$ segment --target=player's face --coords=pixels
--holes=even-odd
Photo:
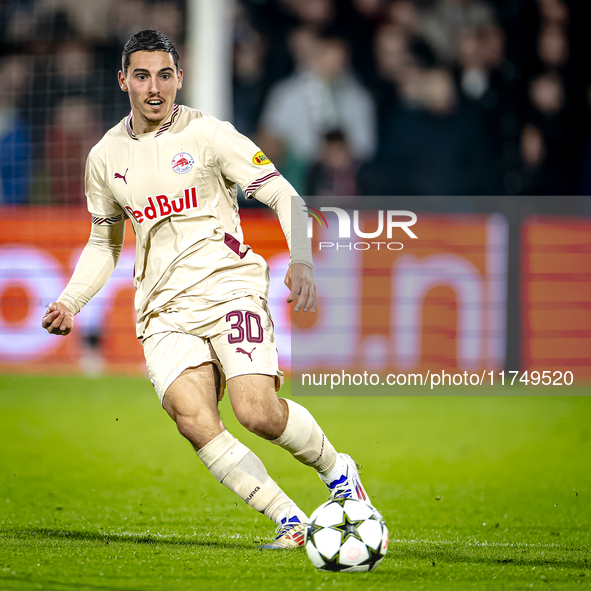
[[[132,121],[134,132],[138,134],[156,130],[168,117],[172,111],[177,91],[182,87],[183,72],[175,68],[173,58],[169,53],[161,51],[139,51],[131,54],[129,67],[125,73],[120,71],[118,76],[121,89],[129,94],[132,111]]]

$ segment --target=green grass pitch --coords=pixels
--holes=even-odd
[[[318,397],[299,398],[314,414],[337,448],[351,453],[362,466],[364,483],[389,526],[391,541],[387,557],[374,573],[331,574],[314,570],[304,551],[260,552],[255,545],[272,537],[274,526],[213,480],[167,417],[147,380],[128,378],[28,377],[4,376],[0,378],[0,590],[169,590],[363,589],[587,589],[591,587],[591,397],[519,397],[529,389],[502,390],[514,396]],[[315,473],[291,459],[284,451],[247,433],[235,420],[226,398],[220,408],[228,428],[262,458],[274,479],[309,513],[326,499],[326,491]],[[555,393],[586,393],[567,389]],[[467,393],[453,388],[447,393]]]

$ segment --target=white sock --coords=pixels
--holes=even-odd
[[[333,469],[326,473],[319,473],[320,478],[327,484],[329,484],[343,475],[347,473],[347,465],[341,455],[337,454],[336,461],[335,465]]]
[[[196,453],[213,476],[220,482],[242,498],[245,502],[277,523],[279,515],[288,510],[301,512],[294,503],[279,487],[270,477],[260,459],[226,430],[208,443]]]
[[[310,412],[302,406],[291,400],[285,398],[289,413],[286,427],[280,437],[270,442],[287,450],[299,461],[314,468],[319,474],[331,473],[334,468],[337,456],[336,450],[327,438]]]

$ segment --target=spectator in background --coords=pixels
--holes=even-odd
[[[266,51],[266,44],[262,37],[250,24],[245,18],[237,18],[235,26],[235,37],[233,59],[233,125],[242,133],[250,137],[255,135],[267,88],[264,71]]]
[[[412,62],[407,36],[403,30],[393,25],[387,24],[377,30],[373,43],[375,58],[375,75],[370,78],[370,87],[376,103],[379,130],[383,129],[386,113],[397,104],[399,97],[398,85],[400,84],[404,74]]]
[[[81,205],[85,204],[84,177],[86,156],[90,150],[100,139],[102,135],[102,123],[98,107],[87,99],[80,97],[71,96],[62,100],[55,108],[53,121],[48,127],[46,134],[46,165],[50,186],[52,203],[68,205]]]
[[[0,2],[0,38],[2,42],[15,46],[20,45],[32,40],[34,36],[36,23],[36,19],[34,18],[35,6],[34,0],[25,0],[18,3],[6,2]]]
[[[62,11],[67,14],[68,19],[73,27],[79,34],[83,38],[87,40],[101,40],[107,37],[109,28],[113,24],[108,20],[109,12],[114,4],[120,0],[94,0],[91,2],[82,2],[79,0],[38,0],[37,3],[40,9],[47,13]]]
[[[308,70],[316,57],[318,49],[318,35],[311,29],[305,26],[301,26],[294,29],[289,36],[289,50],[294,64],[294,68],[296,73]]]
[[[288,12],[290,12],[305,26],[319,32],[324,29],[333,21],[335,14],[335,6],[333,0],[279,0],[280,3],[284,5]]]
[[[31,131],[29,127],[23,120],[18,110],[24,88],[26,84],[29,69],[26,57],[14,55],[0,58],[0,78],[3,83],[3,99],[0,108],[0,204],[22,204],[28,201],[32,168]]]
[[[422,10],[419,16],[420,32],[427,42],[433,49],[441,62],[445,64],[450,65],[457,61],[459,54],[458,33],[462,27],[471,27],[476,28],[489,26],[495,23],[496,16],[491,4],[482,0],[437,0]]]
[[[75,92],[90,92],[94,90],[92,82],[93,62],[92,50],[84,42],[74,39],[63,40],[57,47],[53,59],[52,77],[54,94],[52,98],[56,101],[66,97]]]
[[[519,166],[518,150],[520,127],[517,76],[516,68],[505,59],[504,52],[504,37],[501,29],[496,24],[483,27],[462,27],[459,32],[459,50],[457,68],[458,87],[462,98],[480,112],[490,141],[491,157],[491,173],[495,176],[494,193],[504,193],[507,189],[507,172]]]
[[[304,192],[308,167],[319,151],[323,134],[334,128],[342,129],[349,141],[351,153],[358,160],[370,159],[375,150],[376,138],[375,108],[371,96],[353,77],[348,68],[349,51],[346,42],[339,38],[312,39],[311,51],[301,54],[306,61],[296,73],[272,88],[263,111],[259,143],[270,159],[276,162],[297,190]]]
[[[548,25],[557,25],[564,28],[569,22],[569,10],[564,0],[536,0],[543,21]]]
[[[421,101],[411,107],[401,106],[390,113],[384,132],[384,139],[375,163],[365,169],[360,180],[363,186],[363,194],[391,195],[455,196],[488,195],[492,193],[492,180],[490,142],[478,111],[458,101],[452,75],[445,69],[431,69],[414,72],[420,77],[419,90],[415,98]],[[453,210],[460,210],[469,207],[461,200],[445,200],[444,205]]]
[[[534,185],[534,180],[546,156],[546,146],[541,131],[533,124],[529,123],[524,126],[521,136],[520,150],[522,159],[525,179],[524,186],[529,187]]]
[[[521,138],[521,152],[524,165],[524,180],[523,193],[531,195],[552,195],[571,194],[574,188],[570,178],[571,147],[566,132],[564,116],[565,98],[564,86],[560,77],[553,73],[546,73],[533,79],[529,85],[529,95],[531,106],[528,123],[524,126]]]
[[[543,65],[549,68],[560,69],[567,63],[569,56],[569,47],[567,38],[563,28],[555,25],[545,25],[542,29],[538,37],[537,46],[537,53]]]
[[[176,0],[159,0],[148,5],[148,10],[150,22],[152,27],[156,26],[156,28],[170,38],[179,40],[184,38],[184,28],[185,24],[183,21],[182,14]],[[140,30],[136,24],[136,30]]]
[[[111,38],[113,44],[120,44],[125,42],[134,31],[142,30],[151,25],[151,15],[144,0],[119,0],[112,6],[110,34]]]
[[[409,45],[409,39],[407,33],[399,27],[391,24],[386,24],[378,29],[374,39],[374,48],[377,73],[381,79],[394,84],[398,84],[402,74],[408,65],[412,63],[412,56]]]
[[[419,19],[414,0],[394,0],[389,3],[387,9],[387,17],[390,22],[404,30],[408,35],[415,36],[420,36],[420,26]]]
[[[381,18],[385,2],[384,0],[351,0],[351,4],[354,10],[354,12],[357,16],[370,21],[376,21]]]
[[[325,134],[323,144],[318,157],[309,170],[306,186],[306,196],[311,197],[310,204],[321,206],[335,206],[347,208],[354,208],[357,204],[358,199],[357,175],[359,165],[351,155],[349,149],[347,140],[343,132],[339,130],[334,130]],[[319,201],[314,197],[323,197]]]
[[[103,86],[103,79],[94,68],[94,57],[91,46],[76,39],[76,33],[67,22],[63,22],[64,32],[63,37],[56,41],[51,54],[40,57],[37,61],[37,70],[33,78],[33,91],[31,95],[30,115],[33,128],[33,139],[35,146],[34,156],[36,163],[46,157],[46,139],[45,134],[53,118],[53,110],[64,99],[71,96],[91,96],[100,102]],[[44,199],[46,195],[37,195],[35,199]],[[43,167],[36,165],[36,172]]]
[[[580,72],[573,69],[570,58],[571,51],[566,30],[562,27],[557,25],[544,23],[537,38],[536,47],[538,63],[534,73],[552,72],[560,77],[568,106],[573,106],[570,99],[580,90],[584,95],[584,87],[581,83]]]
[[[468,98],[474,101],[479,101],[487,92],[490,88],[490,82],[489,65],[487,61],[486,50],[484,40],[485,31],[481,28],[473,27],[462,27],[459,32],[459,54],[460,76],[460,87],[463,94]]]
[[[351,64],[363,83],[369,85],[374,74],[374,65],[372,53],[373,40],[376,32],[384,18],[384,10],[387,5],[386,0],[350,0],[350,2],[339,2],[339,32],[348,41],[351,51]]]
[[[571,70],[571,52],[568,33],[571,18],[569,6],[562,0],[536,0],[539,11],[539,24],[534,46],[535,52],[530,71],[536,75],[529,77],[527,88],[528,104],[524,114],[524,124],[521,139],[521,154],[523,162],[523,194],[543,196],[570,195],[575,191],[576,183],[577,153],[581,153],[584,143],[584,129],[588,114],[577,103],[577,96],[582,87],[580,77],[581,72]],[[538,205],[551,204],[556,208],[556,200],[543,200],[538,200]]]
[[[430,67],[434,65],[434,57],[426,45],[399,25],[385,24],[378,29],[374,38],[375,70],[375,75],[371,80],[370,84],[376,103],[381,130],[385,121],[386,113],[396,105],[400,100],[413,102],[414,72],[417,66]]]

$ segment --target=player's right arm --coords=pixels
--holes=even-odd
[[[42,326],[52,334],[65,335],[70,334],[74,323],[73,318],[90,299],[104,286],[117,265],[123,246],[126,217],[120,205],[117,203],[104,180],[104,172],[99,159],[95,159],[92,151],[88,158],[86,167],[85,184],[88,208],[92,215],[92,224],[89,240],[83,251],[75,270],[68,284],[56,302],[50,303],[42,321]]]
[[[125,218],[123,214],[119,214],[120,219],[108,225],[102,225],[93,223],[89,240],[83,251],[72,277],[57,301],[50,303],[41,325],[52,334],[65,335],[69,334],[73,327],[73,317],[106,283],[116,266],[122,250],[124,239]]]

